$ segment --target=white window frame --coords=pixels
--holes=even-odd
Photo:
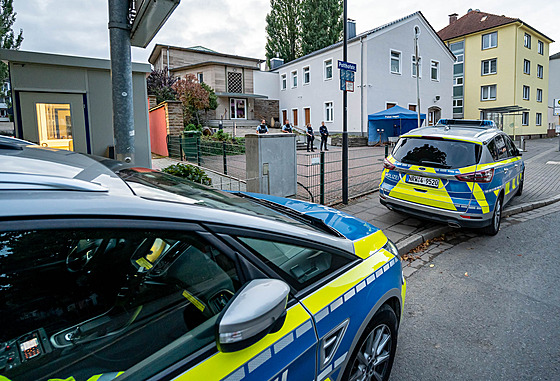
[[[542,113],[538,113],[537,111],[536,116],[536,126],[542,126]]]
[[[229,105],[230,119],[241,120],[247,120],[248,112],[248,100],[244,98],[229,98]],[[245,107],[245,117],[243,118],[237,118],[237,113],[236,111],[235,114],[235,118],[232,114],[231,116],[231,102],[232,100],[236,101],[240,100],[244,101]],[[237,112],[237,104],[237,103],[234,104],[236,105],[235,108]]]
[[[492,32],[485,34],[482,35],[482,50],[488,50],[486,49],[496,48],[498,44],[498,40],[497,31],[493,31],[495,32]],[[489,41],[489,45],[485,47],[485,43],[484,45],[486,35],[487,36],[490,36],[488,37]],[[492,45],[492,35],[494,35],[495,33],[496,38],[495,45]]]
[[[463,86],[464,84],[464,77],[462,76],[458,76],[460,77],[454,77],[453,80],[453,86]],[[460,79],[461,79],[461,83],[460,84],[456,82]]]
[[[430,77],[432,81],[440,82],[440,62],[436,60],[431,60],[430,67]],[[435,63],[436,74],[436,78],[434,79],[432,75],[433,74],[432,69],[434,69],[434,65]]]
[[[205,73],[201,72],[197,72],[197,80],[199,83],[203,83],[203,74]]]
[[[386,101],[385,104],[385,110],[389,109],[387,108],[388,104],[391,104],[398,105],[398,102],[396,101]]]
[[[310,67],[309,65],[302,68],[302,84],[305,85],[309,85],[310,83]],[[308,77],[306,82],[306,70],[307,72],[307,77]]]
[[[298,71],[296,70],[292,70],[290,74],[291,74],[291,88],[297,88],[298,86]]]
[[[411,57],[411,64],[412,62],[411,71],[411,76],[416,79],[416,75],[414,74],[415,62],[415,57],[414,53]],[[419,74],[419,78],[422,78],[422,56],[419,56],[419,63],[418,68]]]
[[[480,97],[481,101],[492,101],[497,99],[497,85],[493,84],[494,85],[487,85],[481,86],[481,93]],[[493,86],[495,89],[495,95],[493,99],[491,95],[491,90]],[[484,89],[487,88],[488,94],[487,98],[484,98]]]
[[[527,33],[524,33],[524,47],[531,49],[531,35]]]
[[[538,54],[543,55],[544,55],[544,42],[540,40],[538,40],[538,50],[537,48]]]
[[[540,103],[542,103],[542,96],[543,90],[538,88],[537,87],[536,96],[536,101]]]
[[[523,86],[522,94],[523,100],[530,100],[530,86],[524,85]]]
[[[453,99],[453,106],[451,107],[463,107],[463,98],[456,98],[458,99]],[[458,105],[457,101],[458,103],[460,100],[461,104],[459,105]]]
[[[537,65],[537,78],[542,79],[543,79],[544,75],[544,67],[542,65],[538,64]]]
[[[527,126],[529,123],[529,112],[522,112],[522,124],[523,126]]]
[[[482,60],[481,63],[481,75],[483,76],[497,74],[497,58],[491,58],[493,59]],[[487,61],[488,63],[488,72],[485,72],[484,69],[484,65]],[[495,70],[493,73],[492,70],[492,61],[495,61]]]
[[[324,119],[325,123],[333,123],[334,121],[334,101],[325,101],[324,104]],[[330,112],[330,120],[329,117],[329,110]],[[330,109],[328,106],[330,103]]]
[[[323,77],[324,81],[332,80],[334,76],[334,71],[333,62],[334,62],[333,58],[328,58],[323,61]],[[327,77],[327,69],[330,65],[331,69],[331,76],[329,77]],[[330,64],[327,63],[330,61]]]
[[[413,110],[410,110],[410,106],[415,106],[417,108],[417,104],[413,103],[409,103],[407,104],[407,108],[410,112],[411,111]],[[418,111],[418,109],[415,110],[417,111],[413,111],[416,112]]]
[[[525,74],[530,75],[530,67],[531,65],[530,60],[524,59],[523,72]]]
[[[282,75],[281,73],[281,90],[286,90],[287,88],[287,73],[283,73]]]
[[[389,61],[389,65],[390,73],[400,75],[402,74],[402,52],[394,49],[390,49]],[[399,55],[398,59],[399,67],[398,72],[394,72],[392,69],[392,62],[393,58],[392,54],[395,53],[396,53]]]

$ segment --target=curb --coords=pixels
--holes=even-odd
[[[504,217],[507,217],[532,210],[552,204],[560,201],[560,195],[558,195],[544,200],[522,204],[511,207],[505,208],[503,213]]]

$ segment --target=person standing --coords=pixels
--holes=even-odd
[[[314,135],[313,129],[310,122],[309,124],[308,122],[306,130],[307,142],[307,152],[310,152],[310,145],[311,147],[311,152],[314,152],[314,145],[313,147]]]
[[[324,147],[325,151],[328,151],[327,146],[327,139],[329,135],[327,127],[326,128],[325,124],[323,120],[321,127],[320,125],[319,131],[321,136],[320,149],[322,152],[324,144]]]
[[[262,119],[261,122],[261,124],[257,127],[256,132],[258,134],[268,134],[268,128],[264,119]]]
[[[285,133],[292,133],[293,131],[292,127],[289,122],[289,120],[286,120],[285,124],[282,128],[282,132]]]

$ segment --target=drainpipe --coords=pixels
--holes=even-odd
[[[361,136],[364,137],[364,103],[363,99],[364,87],[364,82],[363,75],[364,71],[363,67],[363,40],[364,36],[363,35],[360,39],[361,48],[360,69],[361,67],[360,76],[361,80],[360,91],[361,114]]]
[[[170,71],[169,66],[170,66],[169,63],[169,46],[167,46],[166,53],[166,60],[167,74],[169,77],[169,69]]]
[[[523,26],[523,23],[516,28],[515,48],[514,51],[515,52],[514,59],[514,86],[513,101],[514,105],[516,103],[517,87],[517,56],[518,36],[518,32],[520,27]],[[514,119],[513,128],[512,126],[513,134],[513,139],[515,142],[515,128],[516,128],[515,124],[516,124]],[[521,114],[523,120],[523,111]]]

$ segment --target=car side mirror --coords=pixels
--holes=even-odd
[[[275,279],[257,279],[250,282],[240,289],[220,314],[216,322],[216,340],[218,349],[222,352],[233,352],[246,348],[260,340],[269,333],[279,330],[284,322],[286,315],[287,302],[290,288],[285,282]]]

